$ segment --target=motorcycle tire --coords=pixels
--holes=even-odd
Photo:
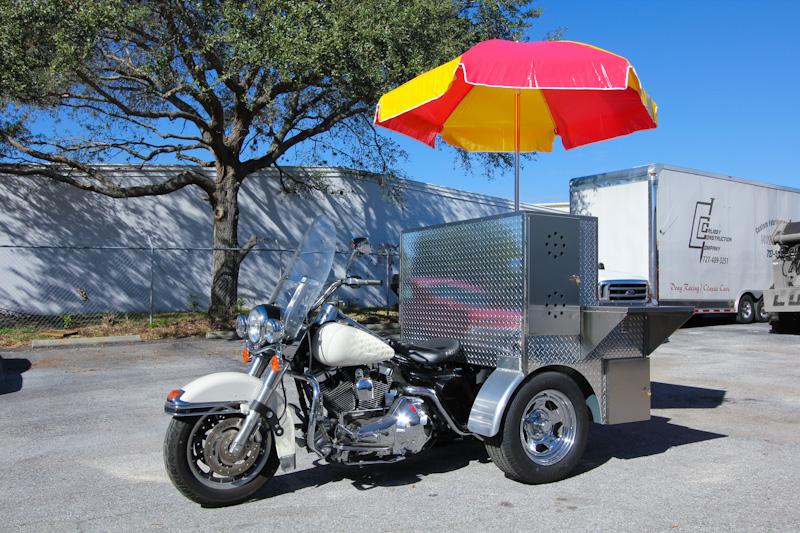
[[[256,438],[250,442],[244,454],[236,460],[226,456],[226,452],[244,419],[242,415],[221,414],[195,417],[176,417],[171,420],[164,440],[164,461],[167,472],[174,486],[187,498],[207,507],[217,507],[236,504],[249,499],[273,477],[279,464],[272,432],[262,426],[258,428]]]
[[[575,382],[565,375],[554,372],[546,372],[535,377],[520,387],[507,409],[498,434],[485,440],[486,449],[493,462],[511,478],[524,483],[535,484],[549,483],[563,479],[574,469],[584,452],[588,435],[588,412],[582,392]]]

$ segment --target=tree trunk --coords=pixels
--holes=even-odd
[[[214,315],[228,316],[236,309],[238,294],[238,278],[240,265],[249,250],[255,243],[254,237],[241,251],[238,239],[238,220],[239,216],[238,197],[240,182],[233,167],[219,169],[215,194],[210,198],[214,219],[212,279],[211,286],[209,312]]]

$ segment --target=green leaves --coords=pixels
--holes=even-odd
[[[151,161],[160,155],[241,165],[246,173],[275,163],[290,150],[309,142],[317,144],[299,153],[314,154],[310,159],[334,164],[337,159],[366,170],[390,172],[395,161],[390,142],[370,133],[372,113],[379,96],[415,76],[453,58],[480,40],[491,38],[518,38],[540,13],[523,2],[508,0],[469,1],[429,0],[0,0],[0,95],[0,122],[27,125],[32,109],[50,110],[55,116],[69,119],[69,135],[48,134],[27,146],[43,152],[100,160],[124,153],[128,159]],[[35,160],[33,150],[18,152],[17,160]],[[0,128],[0,133],[12,137],[23,129]]]

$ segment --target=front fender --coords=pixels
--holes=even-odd
[[[180,393],[166,401],[165,412],[177,417],[196,416],[225,413],[248,413],[250,404],[257,396],[263,384],[262,380],[244,373],[232,372],[221,372],[200,377],[182,388]],[[279,436],[273,433],[278,456],[284,469],[294,468],[295,460],[295,420],[290,410],[286,409],[286,401],[276,389],[267,403],[267,407],[278,416],[278,421],[284,432]]]
[[[181,401],[195,403],[214,403],[218,402],[235,403],[250,402],[256,397],[262,385],[262,380],[244,373],[236,372],[221,372],[202,376],[182,388],[183,392],[180,396]]]

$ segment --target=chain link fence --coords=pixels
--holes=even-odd
[[[7,328],[29,328],[37,329],[79,327],[133,314],[149,314],[152,320],[153,313],[208,309],[213,248],[175,248],[146,246],[138,247],[0,245],[0,330]],[[292,257],[293,249],[256,247],[249,252],[240,266],[238,307],[247,309],[268,299],[282,271]],[[373,307],[388,307],[397,304],[396,295],[389,289],[392,276],[397,270],[396,246],[379,245],[376,252],[354,261],[350,274],[368,278],[384,279],[383,287],[366,287],[356,290],[343,288],[336,292],[340,304]],[[333,276],[343,276],[350,254],[346,252],[337,252],[333,270]]]

